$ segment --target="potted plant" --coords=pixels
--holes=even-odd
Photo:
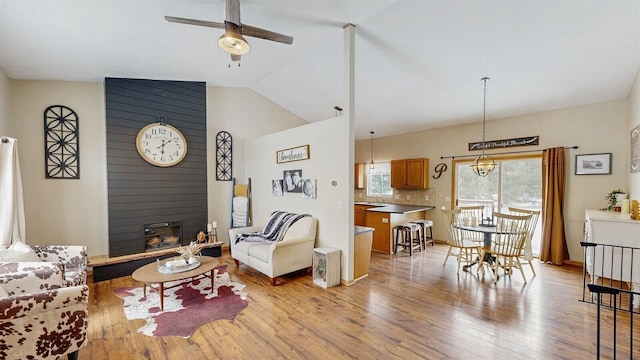
[[[626,195],[626,194],[623,190],[619,189],[616,189],[611,191],[611,192],[607,194],[606,199],[608,201],[609,205],[606,209],[607,210],[613,210],[618,203],[619,194],[623,194]]]
[[[324,282],[326,282],[326,258],[324,257],[320,257],[322,258],[319,258],[315,266],[315,270],[319,277],[321,277]]]

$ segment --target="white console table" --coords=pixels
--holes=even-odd
[[[640,221],[631,220],[630,214],[609,211],[595,210],[585,210],[585,242],[634,248],[638,250],[598,246],[587,250],[585,262],[593,284],[600,277],[628,283],[631,290],[635,292],[640,292]],[[640,296],[634,296],[634,307],[640,306]]]

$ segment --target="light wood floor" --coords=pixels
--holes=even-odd
[[[113,288],[135,284],[130,276],[91,285],[91,295],[88,346],[80,351],[80,359],[319,359],[323,360],[348,358],[371,359],[595,359],[596,339],[596,306],[582,302],[582,269],[535,263],[538,276],[534,278],[525,268],[529,281],[525,286],[519,273],[502,278],[495,286],[490,275],[478,276],[475,272],[456,275],[456,259],[451,257],[446,266],[442,265],[447,246],[438,244],[412,256],[373,253],[369,276],[353,285],[322,289],[312,284],[311,276],[303,272],[281,278],[275,287],[270,286],[267,277],[243,265],[238,270],[226,252],[219,260],[227,264],[231,278],[245,284],[249,306],[240,313],[234,321],[217,321],[203,326],[189,339],[173,337],[148,337],[136,332],[143,320],[129,321],[124,317],[121,300],[111,293]],[[611,311],[603,310],[604,319],[603,332],[603,358],[611,358]],[[627,313],[619,313],[621,325],[617,337],[625,342],[626,352],[618,353],[618,358],[628,358],[629,329]],[[640,358],[640,318],[634,315],[634,357]]]

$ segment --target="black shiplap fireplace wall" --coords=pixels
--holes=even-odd
[[[207,222],[206,103],[206,84],[202,82],[192,82],[115,78],[106,78],[105,83],[109,225],[109,257],[140,253],[145,251],[144,225],[151,223],[182,221],[182,245],[192,241]],[[167,123],[179,129],[186,137],[188,150],[185,159],[173,167],[164,168],[153,166],[142,159],[137,152],[135,142],[138,131],[147,124],[159,121],[163,116]]]

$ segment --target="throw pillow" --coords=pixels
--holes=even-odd
[[[0,249],[0,261],[7,262],[18,262],[25,261],[36,262],[40,262],[41,260],[31,247],[24,243],[18,240],[11,245],[8,249]]]

